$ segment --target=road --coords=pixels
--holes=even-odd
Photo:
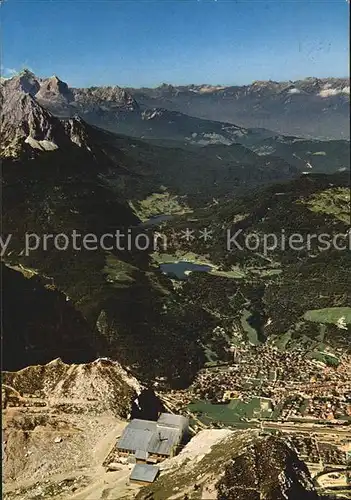
[[[351,427],[349,426],[346,427],[335,425],[332,427],[327,427],[320,424],[309,425],[305,424],[296,424],[273,422],[262,422],[261,424],[263,429],[274,429],[279,430],[283,432],[306,433],[311,434],[332,434],[346,436],[351,436]]]

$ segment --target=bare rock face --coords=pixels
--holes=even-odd
[[[113,110],[128,111],[133,111],[138,109],[139,107],[134,98],[125,90],[117,86],[111,87],[97,87],[76,89],[72,89],[73,97],[75,102],[75,106],[84,110],[87,111],[100,108],[101,111]]]
[[[45,365],[34,365],[15,372],[2,372],[2,403],[3,407],[2,428],[3,460],[2,465],[6,499],[25,499],[54,497],[53,490],[62,495],[54,498],[66,498],[70,496],[66,490],[69,486],[82,487],[98,473],[102,474],[101,465],[125,425],[122,419],[127,417],[130,411],[131,401],[139,387],[138,381],[127,373],[118,363],[107,359],[98,359],[91,363],[79,364],[65,364],[58,358]]]
[[[24,70],[18,75],[8,80],[6,80],[6,84],[13,90],[20,90],[34,97],[39,90],[41,85],[41,79],[36,76],[35,74],[28,70]]]
[[[260,499],[264,498],[268,500],[298,499],[316,499],[317,495],[305,464],[297,457],[296,453],[283,442],[272,437],[260,439],[250,445],[243,455],[232,458],[225,468],[225,473],[217,485],[218,493],[218,499],[225,500],[233,499],[237,500]]]
[[[74,98],[67,84],[61,80],[55,75],[55,76],[42,80],[41,84],[36,94],[36,99],[59,99],[64,100],[68,102]]]
[[[225,430],[205,430],[195,436],[176,458],[167,460],[162,466],[160,478],[151,486],[140,491],[136,498],[142,500],[150,499],[159,500],[167,498],[178,499],[257,500],[317,500],[318,496],[314,488],[311,477],[305,464],[299,460],[294,450],[283,440],[270,436],[261,436],[256,432],[251,430],[240,432]]]
[[[94,147],[91,139],[92,130],[77,113],[75,108],[66,113],[68,117],[64,119],[59,117],[66,109],[73,97],[71,92],[68,88],[67,84],[55,77],[44,80],[37,79],[34,75],[26,73],[12,79],[6,80],[1,84],[1,113],[0,118],[1,138],[0,153],[3,158],[34,157],[43,152],[61,149],[72,153],[72,147],[78,146],[86,151],[93,152]]]
[[[1,145],[0,152],[3,157],[16,157],[20,156],[24,153],[33,153],[43,151],[50,151],[70,146],[72,142],[70,136],[67,132],[62,122],[51,114],[48,110],[41,106],[32,94],[24,89],[28,89],[29,83],[21,84],[21,76],[17,79],[9,80],[3,83],[1,90],[1,115],[0,119],[1,135]]]
[[[3,372],[3,382],[9,392],[9,407],[11,406],[12,392],[20,396],[20,404],[33,401],[37,398],[49,407],[64,408],[68,411],[83,413],[101,414],[106,412],[121,417],[125,417],[129,414],[131,407],[131,399],[136,391],[140,391],[140,386],[137,380],[126,372],[119,363],[105,358],[100,358],[90,363],[80,364],[67,364],[58,358],[45,365],[34,365],[15,372]]]

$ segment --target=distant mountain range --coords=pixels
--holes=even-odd
[[[255,82],[251,85],[239,87],[201,86],[177,86],[165,85],[152,89],[125,89],[116,87],[71,88],[57,77],[39,78],[27,69],[18,75],[2,82],[7,89],[24,91],[56,116],[66,118],[79,114],[87,122],[114,132],[141,138],[203,145],[216,143],[229,144],[235,142],[250,145],[264,138],[285,135],[326,140],[335,139],[349,139],[349,79],[320,79],[310,78],[296,82]]]
[[[84,89],[78,89],[70,88],[56,76],[45,79],[39,78],[29,71],[24,71],[14,78],[3,81],[4,94],[8,96],[17,92],[22,92],[32,98],[44,108],[59,118],[68,118],[80,115],[86,121],[91,124],[114,132],[141,138],[184,142],[188,144],[204,145],[214,143],[231,144],[235,142],[255,142],[262,137],[262,133],[247,130],[232,124],[206,120],[202,120],[180,113],[161,108],[148,108],[139,105],[129,92],[118,87],[95,87]],[[268,131],[268,136],[273,135]]]
[[[168,186],[173,182],[179,183],[180,175],[174,175],[177,168],[183,172],[182,187],[186,184],[189,195],[189,184],[198,184],[197,192],[204,191],[204,186],[210,182],[214,187],[214,195],[225,194],[220,186],[228,188],[228,181],[234,181],[233,187],[238,183],[243,186],[242,178],[258,179],[256,173],[262,172],[271,182],[278,179],[270,173],[276,169],[284,176],[293,166],[299,171],[332,172],[349,168],[349,142],[345,140],[323,141],[286,136],[261,128],[245,128],[234,124],[202,119],[162,108],[149,108],[135,99],[127,90],[116,87],[96,87],[85,89],[70,88],[57,77],[42,79],[27,70],[16,76],[2,81],[1,89],[2,107],[2,155],[16,157],[18,148],[27,151],[53,150],[73,144],[85,147],[97,157],[101,156],[101,144],[93,144],[95,140],[109,146],[109,155],[115,155],[111,148],[125,149],[125,154],[133,157],[134,175],[156,173],[161,184]],[[220,90],[216,87],[191,87],[181,87],[175,92],[175,87],[163,86],[152,91],[156,96],[170,93],[177,98],[187,92],[193,95],[217,95]],[[148,145],[138,142],[130,144],[131,139],[117,138],[116,133],[148,140]],[[337,95],[344,103],[343,109],[348,109],[345,85]],[[149,164],[145,169],[139,167],[141,159]],[[115,133],[109,135],[89,125]],[[210,180],[205,174],[209,168],[211,172]],[[254,175],[249,174],[253,166],[255,171]],[[324,121],[314,118],[313,123]],[[139,166],[135,172],[136,161]],[[318,97],[322,100],[330,98]]]
[[[282,134],[308,138],[331,139],[346,139],[350,137],[349,113],[350,87],[350,82],[348,78],[308,78],[293,82],[257,81],[245,86],[223,86],[199,85],[175,86],[164,84],[156,88],[127,89],[142,107],[162,107],[168,110],[180,112],[203,119],[234,123],[242,127],[251,128],[265,128]]]

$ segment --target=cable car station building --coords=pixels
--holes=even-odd
[[[188,433],[189,422],[187,418],[180,415],[176,415],[162,412],[157,421],[134,419],[126,426],[117,444],[117,450],[119,455],[133,457],[136,463],[155,464],[178,453],[181,445]]]

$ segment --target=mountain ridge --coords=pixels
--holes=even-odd
[[[258,82],[245,86],[220,86],[202,85],[176,86],[164,84],[158,87],[137,89],[128,87],[108,86],[81,88],[70,87],[56,76],[48,78],[41,78],[26,70],[16,76],[2,80],[2,86],[16,86],[29,93],[41,104],[58,117],[65,118],[80,114],[90,123],[112,131],[140,137],[169,139],[179,135],[179,139],[201,144],[201,140],[220,142],[242,142],[256,140],[254,136],[246,138],[245,129],[265,129],[272,137],[277,133],[301,137],[325,139],[349,139],[348,115],[349,88],[349,80],[345,78],[308,78],[294,82]],[[325,134],[313,129],[327,123],[329,128],[332,121],[338,133]],[[181,131],[184,126],[191,129],[189,134]],[[308,132],[308,115],[311,128]],[[323,115],[323,120],[319,120],[317,116]],[[284,115],[285,126],[281,126]],[[213,134],[212,139],[205,134]]]
[[[203,119],[216,119],[220,121],[235,123],[246,128],[258,127],[272,130],[278,133],[308,138],[331,139],[346,139],[350,138],[349,121],[349,108],[350,82],[349,78],[311,78],[291,82],[256,81],[251,84],[239,86],[183,85],[176,86],[168,85],[162,85],[154,88],[128,89],[137,100],[146,107],[163,106],[170,110],[179,111]],[[319,120],[322,115],[324,120]]]

